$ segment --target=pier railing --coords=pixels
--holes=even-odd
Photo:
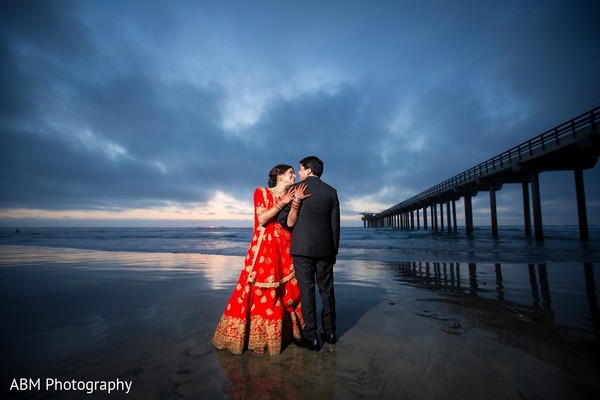
[[[471,168],[424,191],[390,208],[379,213],[374,213],[370,218],[379,219],[394,214],[399,210],[410,208],[414,205],[426,202],[435,197],[453,191],[459,187],[467,185],[499,171],[513,168],[520,163],[535,156],[556,148],[567,142],[572,143],[579,135],[592,133],[597,135],[600,122],[600,106],[599,106],[524,142]]]

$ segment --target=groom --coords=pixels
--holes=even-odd
[[[336,319],[333,268],[339,248],[340,226],[340,212],[337,191],[320,179],[323,171],[323,162],[315,156],[310,156],[301,160],[298,172],[301,182],[307,184],[306,196],[287,206],[278,216],[278,221],[285,226],[293,227],[293,231],[290,252],[293,257],[295,273],[300,288],[302,312],[306,325],[302,333],[302,339],[298,344],[303,347],[316,351],[320,350],[320,343],[317,336],[317,327],[315,289],[315,281],[318,286],[322,303],[321,323],[323,331],[322,340],[332,344],[336,342]]]

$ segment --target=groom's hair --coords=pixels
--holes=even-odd
[[[308,156],[301,160],[300,163],[305,169],[311,169],[313,174],[314,175],[318,177],[322,176],[323,170],[323,162],[318,157],[314,156]]]

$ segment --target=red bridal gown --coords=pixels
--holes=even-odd
[[[276,199],[270,189],[256,188],[254,195],[254,232],[239,279],[233,293],[226,306],[213,338],[213,345],[219,349],[228,349],[235,354],[240,354],[246,349],[266,349],[270,355],[280,354],[283,348],[294,338],[300,339],[300,331],[304,324],[300,307],[300,294],[294,271],[292,258],[290,254],[291,233],[274,219],[267,223],[264,227],[259,224],[256,210],[260,207],[268,209],[274,206]]]

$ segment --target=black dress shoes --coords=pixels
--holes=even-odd
[[[298,346],[313,351],[318,351],[320,350],[320,346],[319,342],[316,338],[312,341],[304,339],[300,339],[302,340],[295,340],[294,343]]]
[[[321,336],[324,342],[331,344],[335,344],[337,341],[336,335],[334,334],[329,335],[325,334],[321,334],[323,335]]]

